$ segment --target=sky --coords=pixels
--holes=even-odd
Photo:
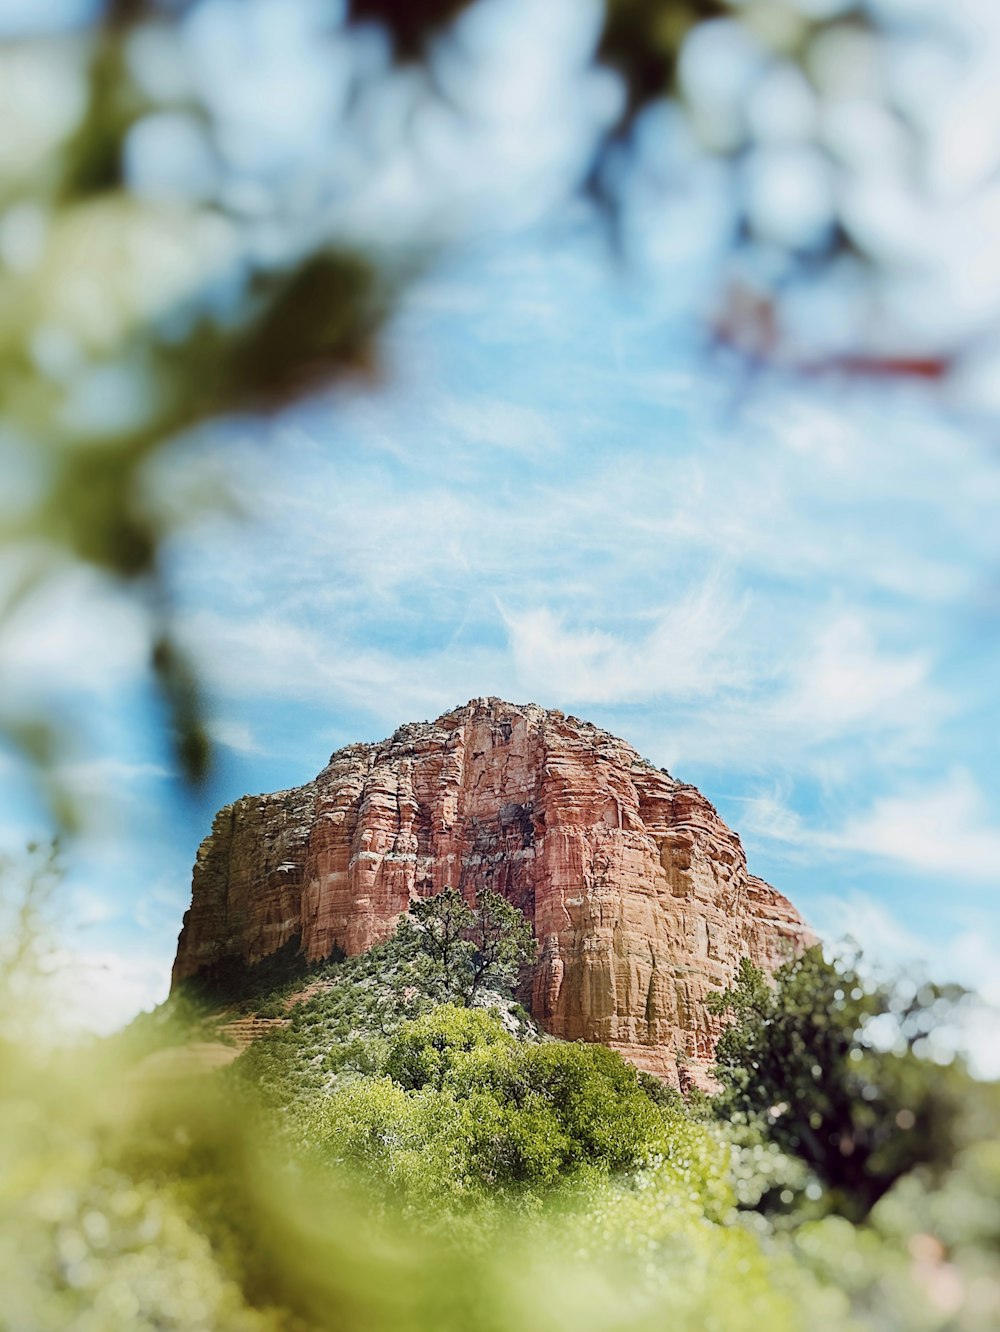
[[[174,485],[226,475],[243,514],[204,520],[175,541],[171,560],[183,631],[207,682],[219,766],[198,800],[180,795],[152,732],[137,627],[80,583],[75,625],[64,611],[54,641],[26,632],[21,669],[38,675],[71,648],[92,697],[99,758],[80,763],[79,783],[106,789],[104,822],[73,876],[81,949],[103,973],[93,990],[98,1022],[162,997],[196,848],[216,807],[244,793],[284,788],[312,777],[340,744],[382,738],[404,721],[426,719],[480,694],[563,708],[625,737],[654,762],[700,787],[743,838],[752,869],[776,884],[830,937],[853,936],[886,961],[924,960],[934,972],[995,990],[993,960],[1000,945],[1000,765],[996,754],[1000,465],[989,436],[905,390],[860,393],[760,380],[740,385],[705,352],[696,326],[609,266],[592,229],[578,224],[470,252],[420,282],[407,298],[389,334],[384,384],[340,392],[300,407],[272,427],[235,425],[175,467]]]
[[[174,779],[146,669],[143,612],[79,570],[13,621],[2,648],[7,673],[87,714],[86,741],[64,774],[100,806],[94,826],[72,855],[62,933],[66,981],[77,1023],[105,1031],[164,996],[197,846],[217,807],[245,793],[285,788],[314,777],[334,750],[488,694],[574,712],[624,737],[653,762],[701,788],[744,841],[751,869],[781,888],[828,939],[855,938],[874,960],[968,983],[1000,1005],[1000,783],[998,665],[1000,654],[1000,455],[981,417],[914,387],[755,376],[709,351],[702,321],[726,203],[718,171],[694,162],[680,208],[644,196],[631,202],[631,262],[619,263],[598,223],[577,205],[551,215],[534,185],[571,175],[581,151],[580,129],[539,140],[526,133],[534,113],[551,125],[576,85],[527,60],[517,125],[498,120],[493,143],[504,169],[466,179],[467,231],[405,293],[385,338],[380,379],[320,395],[271,421],[232,421],[181,445],[154,481],[161,502],[228,492],[230,510],[193,519],[166,551],[180,628],[204,679],[218,761],[206,790],[187,793]],[[409,226],[455,168],[450,152],[485,156],[467,143],[433,155],[441,180],[415,182],[388,160],[355,220],[412,205]],[[0,844],[14,847],[39,831],[38,815],[13,764],[0,758]],[[481,216],[520,181],[532,203],[490,232]],[[288,86],[281,59],[304,58],[292,37],[274,57],[274,88]],[[583,63],[587,39],[560,46],[566,68]],[[261,108],[230,92],[232,116],[259,116]],[[607,115],[609,95],[595,80],[591,115]],[[267,169],[283,160],[279,122]],[[219,38],[208,19],[199,39],[210,48]],[[475,39],[494,50],[489,22]]]

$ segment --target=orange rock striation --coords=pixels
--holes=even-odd
[[[788,899],[748,872],[741,842],[701,793],[648,763],[628,743],[570,715],[484,698],[447,713],[433,722],[405,725],[384,743],[351,745],[337,752],[315,780],[295,790],[241,799],[220,811],[196,858],[191,909],[185,914],[173,976],[176,983],[220,962],[255,963],[298,936],[303,954],[317,960],[340,948],[350,956],[390,936],[411,900],[455,886],[470,900],[485,885],[502,893],[531,919],[540,949],[531,979],[531,1010],[542,1027],[557,1037],[600,1042],[615,1048],[641,1067],[675,1082],[686,1074],[700,1081],[710,1062],[720,1023],[705,1009],[706,994],[727,984],[744,955],[769,969],[810,937]]]

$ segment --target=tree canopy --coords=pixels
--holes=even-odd
[[[930,1035],[945,1019],[962,992],[955,987],[887,985],[866,978],[855,961],[827,959],[818,944],[778,969],[772,985],[761,970],[744,959],[732,987],[714,998],[714,1010],[731,1018],[717,1045],[715,1074],[724,1087],[716,1105],[723,1117],[740,1116],[785,1151],[802,1159],[821,1182],[832,1208],[855,1220],[863,1218],[900,1177],[918,1166],[947,1166],[954,1149],[954,1126],[961,1093],[950,1070],[931,1059]]]
[[[420,962],[424,982],[448,1001],[471,1004],[484,989],[494,989],[512,995],[522,969],[534,959],[535,945],[531,926],[522,912],[493,890],[481,888],[471,906],[456,889],[448,889],[412,903],[408,914],[400,919],[396,939],[404,954]]]

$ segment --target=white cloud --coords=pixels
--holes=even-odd
[[[946,884],[957,881],[989,884],[1000,887],[1000,825],[991,820],[991,813],[979,788],[968,773],[957,769],[947,780],[935,787],[877,799],[867,813],[852,819],[832,837],[831,844],[900,863],[923,874],[940,876]]]
[[[265,751],[249,725],[232,719],[216,718],[209,722],[208,730],[212,740],[238,754],[250,756],[262,755]]]
[[[800,814],[787,803],[789,796],[787,788],[774,787],[769,791],[761,791],[752,796],[743,798],[740,830],[743,835],[781,843],[793,847],[807,845],[815,841],[815,835],[805,824]]]
[[[942,880],[945,885],[976,884],[1000,886],[1000,828],[976,782],[968,772],[957,768],[943,782],[876,797],[864,812],[853,814],[838,825],[811,825],[788,803],[789,792],[777,787],[745,799],[742,826],[751,837],[795,848],[808,848],[832,853],[857,852]]]
[[[930,746],[953,705],[939,685],[931,641],[919,631],[926,610],[898,610],[905,582],[894,566],[909,566],[919,604],[941,594],[952,576],[900,548],[892,523],[842,530],[846,497],[873,478],[878,500],[913,484],[851,423],[804,404],[789,407],[787,420],[758,408],[749,423],[754,448],[740,452],[732,438],[685,439],[659,454],[625,448],[611,467],[602,452],[574,449],[570,468],[547,446],[569,430],[569,415],[439,392],[433,383],[409,389],[421,407],[418,426],[391,428],[397,406],[349,401],[343,426],[355,443],[329,456],[301,424],[282,434],[284,475],[270,471],[265,527],[254,531],[253,581],[246,578],[246,535],[195,552],[193,600],[226,605],[226,612],[203,611],[189,620],[190,635],[219,694],[346,701],[385,714],[394,701],[397,720],[491,690],[558,704],[684,704],[684,711],[648,717],[649,736],[674,765],[693,761],[753,770],[846,769],[853,748],[856,762],[895,764]],[[411,428],[417,440],[387,461],[382,444]],[[513,475],[504,454],[535,439]],[[872,599],[896,580],[892,614]],[[938,544],[920,526],[929,562]],[[436,421],[451,419],[458,433],[437,430]],[[920,484],[919,505],[930,503],[932,489]],[[535,428],[550,420],[552,439]]]
[[[442,425],[463,441],[478,446],[487,446],[512,453],[530,456],[562,452],[563,446],[558,433],[547,416],[531,407],[501,399],[488,398],[470,399],[455,398],[445,400],[438,412]]]
[[[345,707],[362,708],[396,726],[402,721],[435,715],[457,702],[488,693],[509,693],[514,679],[497,656],[484,648],[456,654],[446,647],[409,656],[403,671],[396,652],[357,648],[350,642],[277,616],[235,620],[204,612],[191,618],[185,626],[185,636],[202,665],[207,681],[227,696],[263,700],[276,698],[319,704],[333,710]]]
[[[561,617],[546,607],[523,611],[502,610],[518,678],[529,692],[574,702],[619,703],[653,699],[665,695],[681,698],[704,697],[746,681],[745,671],[738,661],[732,640],[746,609],[710,581],[673,604],[659,609],[647,631],[629,639],[600,629],[568,629]]]
[[[68,948],[60,949],[51,959],[52,981],[49,998],[55,1025],[53,1036],[65,1038],[87,1033],[106,1035],[122,1027],[141,1011],[155,1006],[167,997],[173,956],[173,948],[156,951],[132,947],[118,949],[110,947]]]
[[[930,753],[939,736],[942,721],[956,710],[955,702],[935,683],[930,652],[893,650],[880,643],[871,624],[861,611],[815,605],[797,621],[776,616],[756,592],[743,625],[738,625],[729,649],[730,661],[739,665],[728,679],[724,672],[706,670],[703,696],[693,692],[691,704],[667,726],[654,718],[649,731],[669,752],[668,766],[707,762],[737,772],[772,772],[790,777],[807,773],[829,784],[855,780],[861,767],[869,780],[877,780],[879,772],[914,762],[914,756]],[[780,650],[775,645],[775,634],[784,635]]]
[[[867,622],[856,612],[848,612],[822,627],[795,669],[789,691],[776,707],[775,718],[781,725],[814,737],[837,736],[849,730],[909,729],[915,719],[930,730],[940,710],[930,684],[931,660],[927,652],[891,653],[880,648]]]
[[[725,552],[745,567],[795,585],[821,580],[853,595],[884,591],[915,604],[946,604],[968,593],[982,560],[998,556],[998,535],[989,517],[1000,502],[1000,475],[985,439],[949,429],[921,402],[898,401],[887,425],[885,405],[854,399],[849,407],[827,395],[762,394],[739,416],[720,427],[717,421],[707,426],[697,448],[672,469],[666,487],[650,489],[648,508],[658,507],[663,528],[691,547],[710,549],[718,559]]]

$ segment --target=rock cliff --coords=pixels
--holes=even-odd
[[[542,1028],[559,1037],[607,1043],[647,1070],[676,1082],[685,1069],[698,1079],[710,1062],[719,1024],[704,1006],[707,992],[726,985],[743,955],[768,968],[809,937],[797,912],[780,893],[748,873],[741,843],[701,793],[648,763],[627,743],[572,716],[486,697],[447,713],[433,722],[405,725],[384,743],[351,745],[337,752],[315,780],[295,790],[239,800],[219,813],[194,865],[192,906],[184,918],[174,970],[175,983],[217,964],[253,964],[296,938],[308,959],[323,958],[337,947],[352,955],[389,936],[411,899],[457,886],[470,900],[482,885],[501,892],[531,919],[540,949],[531,980],[531,1009]]]

